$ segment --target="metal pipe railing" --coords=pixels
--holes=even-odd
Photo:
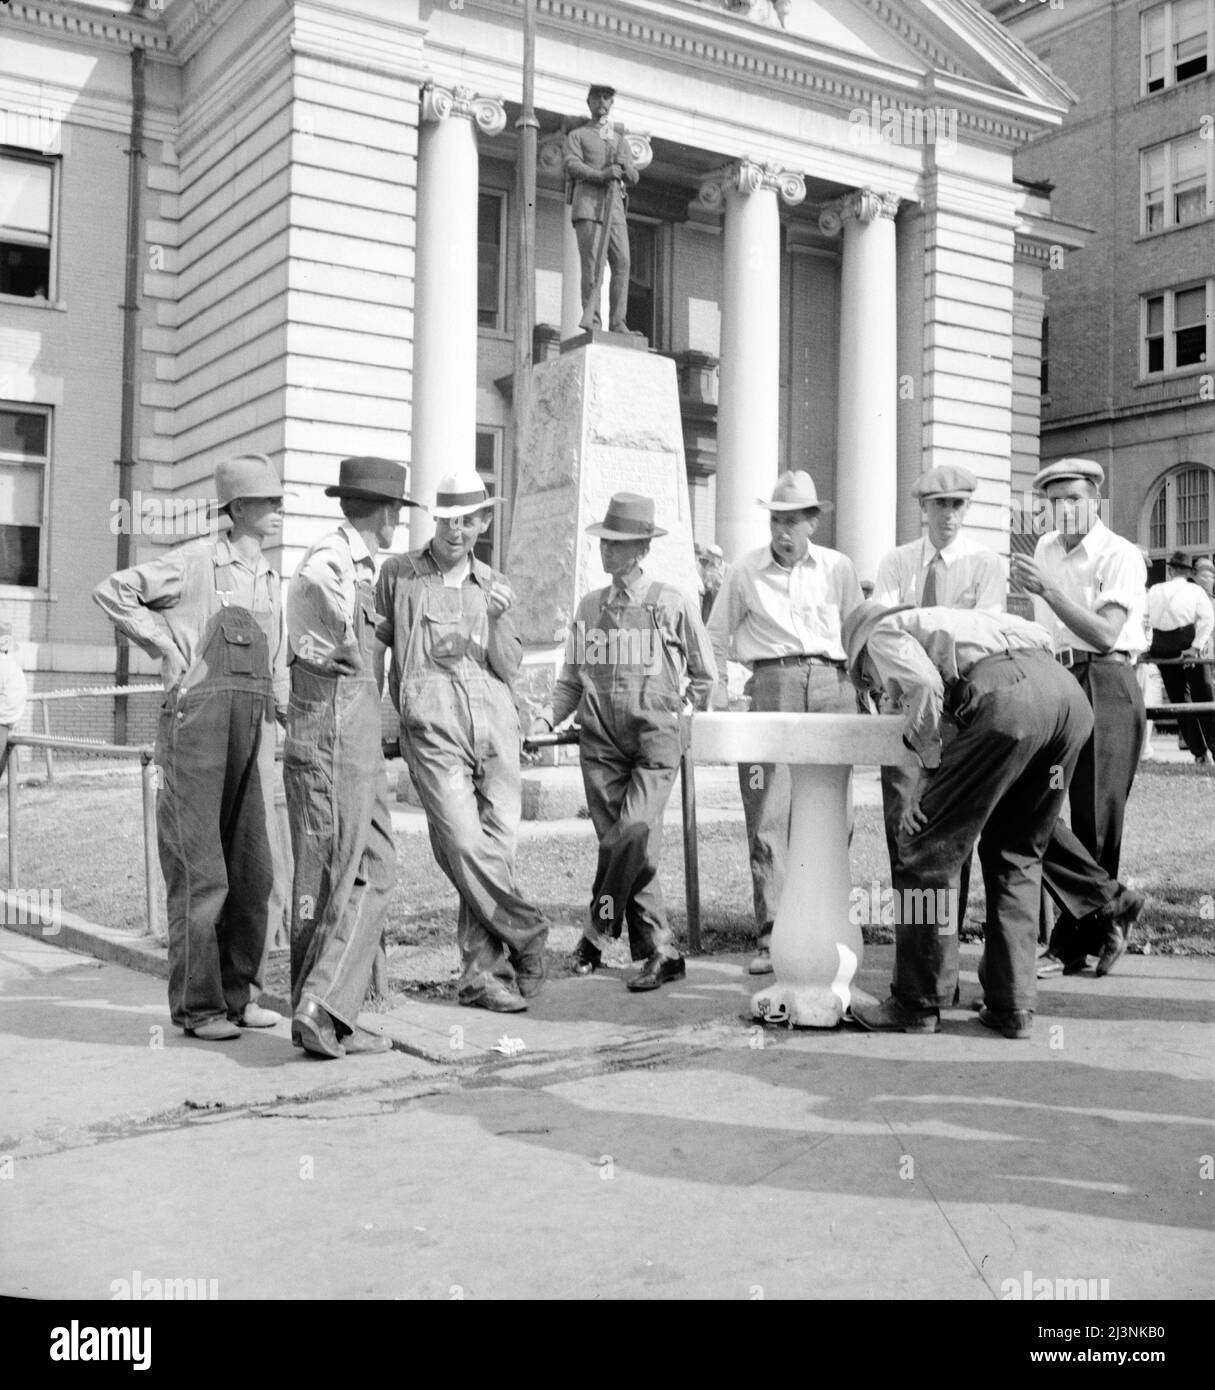
[[[143,826],[146,920],[148,932],[159,945],[167,944],[167,929],[161,918],[156,887],[159,870],[155,810],[159,771],[154,761],[154,748],[150,745],[124,745],[54,737],[36,734],[12,734],[9,739],[10,746],[40,748],[46,750],[83,751],[94,755],[119,758],[139,758],[141,763],[142,821]],[[9,764],[7,794],[8,816],[8,885],[11,889],[19,887],[18,830],[18,780],[15,760]]]

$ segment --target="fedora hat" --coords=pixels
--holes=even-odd
[[[603,539],[616,540],[638,540],[651,539],[666,535],[667,531],[654,525],[655,506],[652,498],[638,494],[622,492],[611,497],[603,522],[586,527],[587,534]]]
[[[244,498],[255,499],[280,498],[284,496],[284,489],[278,473],[270,459],[265,454],[251,453],[237,456],[220,462],[216,467],[214,478],[219,509],[224,511],[233,501]]]
[[[504,498],[489,496],[482,477],[473,469],[457,470],[444,476],[439,481],[434,504],[430,513],[437,519],[462,517],[490,507],[501,505]]]
[[[969,499],[978,486],[978,479],[970,470],[958,465],[941,465],[928,470],[917,479],[911,490],[912,497],[924,502],[932,497]]]
[[[1168,569],[1179,570],[1189,573],[1193,571],[1194,565],[1191,557],[1178,549],[1170,554],[1165,562]]]
[[[833,510],[833,502],[818,499],[814,480],[807,471],[789,471],[782,472],[776,483],[771,500],[757,499],[760,505],[772,512],[792,511],[813,508],[826,512]]]
[[[394,502],[418,508],[422,505],[405,496],[408,479],[408,471],[405,465],[378,457],[360,456],[341,460],[338,484],[325,489],[325,496],[380,502]]]
[[[866,599],[849,613],[842,626],[841,641],[845,651],[848,671],[854,683],[860,684],[860,662],[866,644],[876,625],[888,615],[910,609],[916,605],[907,604],[891,606],[875,599]]]

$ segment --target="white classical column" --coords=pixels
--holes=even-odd
[[[430,504],[441,475],[458,467],[472,469],[475,461],[477,331],[477,235],[479,176],[477,130],[493,136],[505,128],[505,108],[499,100],[477,96],[465,86],[449,90],[429,83],[422,91],[418,162],[414,330],[411,496]],[[416,548],[434,533],[429,512],[409,510],[410,546]]]
[[[861,580],[874,580],[879,559],[896,544],[897,496],[897,292],[895,219],[901,199],[862,188],[823,208],[819,228],[828,235],[843,234],[838,384],[835,546],[851,558]]]
[[[565,340],[581,333],[582,304],[581,299],[581,264],[577,241],[568,206],[564,218],[563,242],[561,339]],[[653,153],[651,142],[648,136],[627,132],[618,132],[627,143],[638,172],[643,171],[652,163]],[[610,267],[605,266],[600,299],[600,316],[605,325],[609,320],[609,307]],[[559,159],[541,150],[541,167],[552,167],[559,173],[562,169],[565,137],[561,137]],[[556,152],[556,142],[549,148]]]
[[[768,541],[767,517],[755,500],[770,493],[779,471],[780,247],[778,197],[791,206],[805,199],[805,185],[801,175],[744,158],[716,173],[702,184],[698,195],[701,205],[713,209],[724,206],[722,311],[717,438],[715,538],[729,560]]]

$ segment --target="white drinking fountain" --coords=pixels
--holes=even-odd
[[[696,714],[692,724],[692,753],[696,762],[788,763],[791,777],[791,828],[786,877],[770,943],[775,982],[752,996],[753,1016],[764,1021],[802,1027],[835,1028],[857,993],[851,986],[863,958],[862,928],[848,916],[852,883],[849,858],[850,784],[854,765],[919,765],[902,741],[903,717],[886,715],[738,712]]]

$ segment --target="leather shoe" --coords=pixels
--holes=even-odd
[[[1098,977],[1102,977],[1110,973],[1126,952],[1129,932],[1118,921],[1112,921],[1107,929],[1095,972]]]
[[[241,1027],[256,1028],[268,1028],[273,1027],[284,1020],[284,1016],[272,1010],[264,1008],[254,1003],[248,1003],[240,1016],[235,1019],[236,1024]]]
[[[585,977],[599,969],[602,963],[602,955],[600,949],[581,936],[570,958],[570,968],[575,975]]]
[[[1083,971],[1087,965],[1087,957],[1083,955],[1064,961],[1049,950],[1037,957],[1036,976],[1039,980],[1062,975],[1074,975]]]
[[[314,1055],[335,1059],[343,1057],[346,1051],[337,1038],[332,1018],[322,1007],[307,999],[297,1009],[292,1021],[292,1040],[295,1045]]]
[[[935,1008],[913,1009],[893,996],[878,1004],[851,1003],[851,1017],[869,1031],[893,1031],[911,1033],[936,1034],[939,1028],[939,1010]]]
[[[686,977],[686,962],[682,956],[666,957],[656,952],[647,958],[639,972],[628,980],[626,986],[631,992],[642,992],[658,989],[662,984]]]
[[[391,1040],[385,1035],[361,1028],[357,1028],[354,1032],[344,1035],[340,1042],[346,1055],[384,1053],[392,1050]]]
[[[225,1017],[215,1017],[193,1027],[188,1027],[184,1030],[187,1035],[206,1041],[221,1041],[240,1038],[240,1031],[236,1024]]]
[[[1032,1036],[1034,1011],[1017,1009],[1000,1012],[994,1011],[983,1005],[978,1011],[978,1019],[984,1026],[1002,1033],[1004,1037],[1012,1039],[1026,1039]]]
[[[774,968],[771,961],[770,949],[766,944],[759,948],[757,953],[748,966],[748,973],[752,975],[764,975],[774,973]]]
[[[493,1012],[512,1013],[526,1011],[527,1004],[518,991],[509,987],[496,977],[491,977],[487,982],[468,990],[458,992],[458,1002],[463,1006],[484,1008]]]

